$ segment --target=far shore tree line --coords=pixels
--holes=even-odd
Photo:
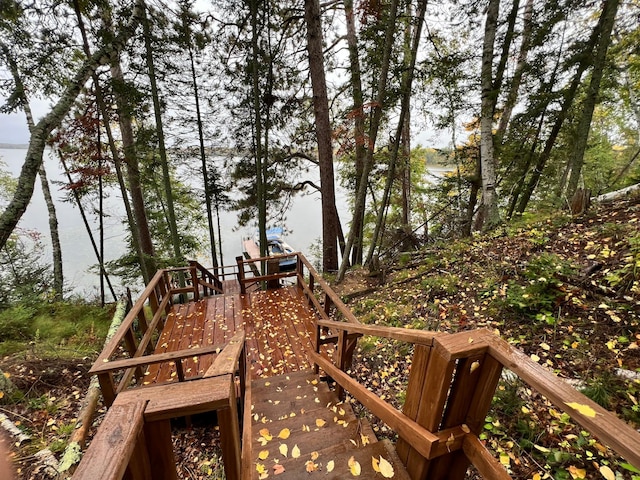
[[[322,210],[322,271],[336,273],[339,282],[351,265],[374,267],[388,252],[416,248],[426,240],[490,230],[516,216],[542,209],[566,208],[577,191],[597,195],[639,183],[640,127],[640,3],[615,0],[501,0],[428,2],[424,0],[342,0],[332,1],[224,0],[205,6],[192,0],[64,1],[4,1],[0,18],[1,112],[23,112],[31,136],[19,177],[13,181],[0,167],[0,279],[15,286],[29,276],[44,275],[36,261],[29,266],[27,240],[17,227],[39,180],[46,199],[53,255],[50,287],[57,299],[64,297],[63,254],[58,237],[56,212],[43,154],[50,147],[67,174],[66,193],[78,206],[89,232],[93,215],[101,225],[92,241],[104,291],[111,288],[109,274],[148,283],[158,268],[181,265],[198,252],[206,251],[214,269],[224,264],[220,210],[237,210],[240,225],[255,225],[265,255],[267,226],[286,222],[287,205],[298,192],[311,187],[320,191]],[[128,253],[116,261],[104,263],[103,197],[106,185],[117,189],[126,214]],[[351,193],[350,217],[339,219],[335,191],[337,181]],[[448,143],[438,150],[417,144],[429,131]],[[433,182],[426,165],[438,162],[451,167],[442,179]],[[52,106],[42,118],[33,116],[32,101],[47,98]],[[0,308],[11,296],[0,288]]]

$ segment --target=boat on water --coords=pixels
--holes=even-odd
[[[281,257],[279,260],[280,271],[290,271],[296,268],[297,258],[291,256],[295,251],[290,245],[285,242],[283,238],[284,234],[284,227],[273,227],[266,230],[267,244],[267,255],[271,257]],[[253,238],[246,238],[243,242],[243,246],[244,254],[247,259],[260,257],[259,236],[257,233]]]

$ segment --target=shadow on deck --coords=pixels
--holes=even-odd
[[[109,410],[73,479],[177,479],[171,444],[170,418],[217,411],[226,475],[228,479],[300,478],[318,472],[325,478],[352,478],[356,471],[364,478],[462,479],[471,463],[484,478],[512,478],[478,439],[503,368],[507,368],[635,466],[640,468],[640,434],[495,335],[485,330],[449,334],[361,324],[301,254],[296,254],[297,270],[255,277],[242,257],[231,274],[214,274],[193,261],[189,267],[159,271],[94,364],[91,373],[97,375]],[[391,339],[409,346],[413,359],[402,412],[395,409],[349,376],[352,355],[362,335]],[[349,403],[343,403],[345,392],[399,435],[398,443],[378,442],[369,424],[355,415]]]

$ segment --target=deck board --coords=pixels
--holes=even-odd
[[[307,353],[312,347],[314,315],[300,289],[295,285],[272,290],[250,292],[246,294],[234,293],[203,298],[196,302],[172,306],[154,353],[162,353],[201,346],[222,345],[232,337],[238,328],[245,328],[248,363],[252,378],[265,377],[311,369]],[[145,384],[177,382],[177,374],[174,362],[150,366],[145,376]],[[183,370],[187,379],[201,377],[212,363],[216,355],[209,355],[199,358],[190,358],[183,360]]]

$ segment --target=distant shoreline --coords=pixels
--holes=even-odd
[[[29,144],[20,144],[4,143],[0,143],[0,149],[28,149]]]

